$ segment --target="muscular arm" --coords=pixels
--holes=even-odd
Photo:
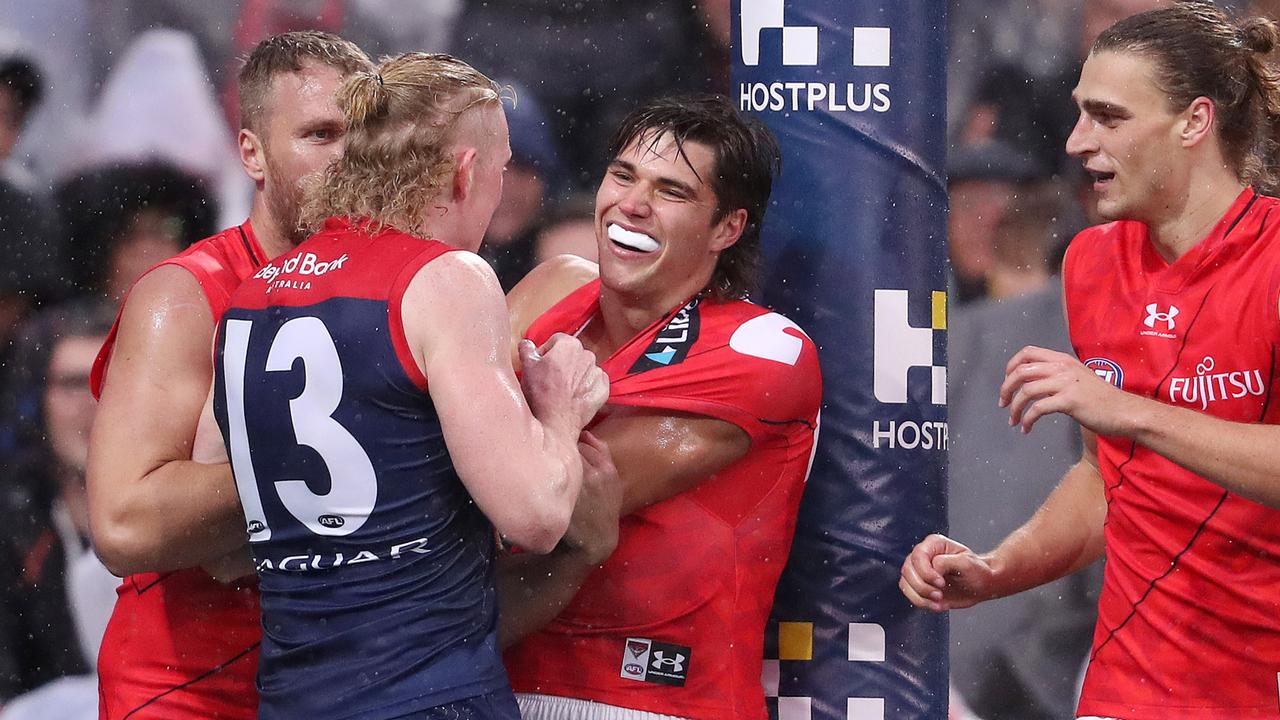
[[[509,353],[510,323],[496,278],[482,260],[468,253],[448,253],[420,269],[407,288],[402,305],[406,336],[424,373],[430,380],[430,390],[456,470],[470,493],[501,534],[530,551],[549,552],[564,533],[581,482],[582,470],[576,443],[581,429],[599,405],[586,408],[581,398],[565,396],[562,402],[549,402],[532,412],[512,369]],[[582,370],[599,373],[585,356]]]
[[[1072,356],[1030,346],[1020,351],[1010,362],[1001,400],[1010,407],[1011,421],[1029,432],[1039,418],[1054,411],[1067,414],[1098,434],[1126,437],[1230,491],[1272,507],[1280,507],[1280,478],[1275,471],[1280,465],[1280,426],[1233,422],[1188,409],[1169,405],[1118,389],[1102,380]]]
[[[622,511],[625,515],[689,489],[746,455],[751,445],[749,435],[739,427],[723,420],[660,410],[617,408],[591,430],[607,444],[622,483],[623,492]]]
[[[512,328],[512,344],[511,353],[514,364],[518,367],[519,361],[516,345],[536,319],[575,290],[598,277],[598,265],[574,255],[560,255],[547,260],[534,268],[509,292],[506,299]]]
[[[607,446],[621,484],[621,511],[624,515],[687,490],[744,456],[750,450],[750,439],[746,432],[731,423],[711,418],[661,411],[617,408],[591,430]],[[581,547],[563,543],[550,555],[533,557],[520,555],[502,557],[498,565],[499,636],[502,647],[508,647],[548,623],[564,609],[593,570],[608,557],[608,552],[598,553],[596,543],[586,539]],[[594,508],[575,508],[575,516]],[[616,518],[604,518],[616,529]],[[591,500],[584,493],[583,502]]]
[[[993,551],[980,555],[959,543],[940,535],[931,535],[915,547],[904,563],[899,586],[913,604],[936,611],[965,608],[986,600],[1014,594],[1054,580],[1081,569],[1103,555],[1104,547],[1103,525],[1107,514],[1103,480],[1097,467],[1096,443],[1093,433],[1085,430],[1083,458],[1067,471],[1059,484],[1028,522],[1013,532]]]
[[[164,266],[148,274],[136,285],[126,303],[91,436],[87,475],[93,545],[105,564],[117,575],[193,567],[230,552],[245,542],[243,518],[229,464],[204,465],[191,461],[193,437],[212,379],[211,352],[213,317],[197,280],[181,267]]]

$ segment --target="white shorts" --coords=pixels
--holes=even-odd
[[[619,707],[592,701],[539,694],[517,693],[516,698],[520,708],[523,720],[685,720],[684,718]]]

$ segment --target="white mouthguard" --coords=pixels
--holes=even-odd
[[[650,253],[660,248],[659,243],[647,234],[630,231],[615,224],[611,224],[606,228],[609,239],[630,249],[644,253]]]

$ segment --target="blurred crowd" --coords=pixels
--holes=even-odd
[[[241,170],[237,154],[235,76],[239,59],[264,36],[312,27],[340,33],[376,56],[417,49],[451,52],[517,91],[518,103],[508,111],[513,155],[502,200],[482,250],[507,288],[543,258],[566,252],[594,257],[592,198],[608,132],[633,104],[678,90],[729,90],[729,0],[591,0],[221,0],[209,3],[163,0],[104,3],[87,0],[0,0],[0,271],[0,510],[9,519],[0,538],[0,707],[0,718],[39,717],[38,703],[12,701],[57,679],[90,674],[116,584],[89,547],[83,480],[88,431],[94,410],[86,377],[127,287],[150,266],[247,215],[253,186]],[[994,401],[1006,358],[1027,343],[1068,350],[1057,272],[1067,241],[1089,221],[1085,175],[1061,149],[1078,115],[1069,96],[1093,36],[1121,17],[1162,4],[1156,0],[949,0],[950,58],[948,78],[951,296],[951,533],[977,547],[990,548],[1032,512],[1079,453],[1078,432],[1064,419],[1045,420],[1030,439],[989,431],[1006,423]],[[952,615],[952,676],[956,695],[976,716],[990,720],[1070,717],[1089,642],[1100,572],[1095,566],[1042,589]],[[1280,17],[1280,0],[1240,1],[1231,10]]]

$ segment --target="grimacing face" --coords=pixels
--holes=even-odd
[[[1091,55],[1086,61],[1073,97],[1081,113],[1066,145],[1067,152],[1081,161],[1094,180],[1092,187],[1100,216],[1106,220],[1130,219],[1151,223],[1160,217],[1162,199],[1171,188],[1182,187],[1191,169],[1185,153],[1178,152],[1181,113],[1170,109],[1167,97],[1158,87],[1155,62],[1139,54],[1114,51],[1102,51]]]
[[[344,117],[334,97],[346,76],[337,68],[314,62],[306,65],[300,72],[279,74],[273,79],[271,91],[263,109],[260,133],[264,156],[264,198],[275,220],[295,244],[306,238],[299,228],[301,209],[306,194],[323,182],[325,169],[343,152],[345,137]]]
[[[716,221],[718,201],[710,180],[716,166],[713,148],[693,141],[683,143],[683,158],[670,135],[662,135],[655,143],[652,134],[643,134],[614,157],[597,191],[595,217],[601,279],[606,288],[628,296],[653,299],[656,304],[673,304],[698,292],[709,282],[721,252],[738,240],[743,224],[734,219],[745,211],[733,211]]]

